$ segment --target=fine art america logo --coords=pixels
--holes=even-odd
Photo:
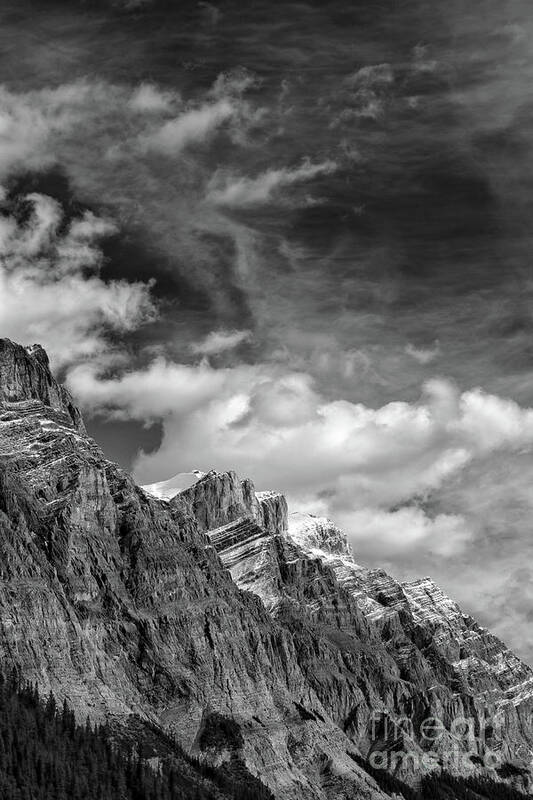
[[[370,735],[372,746],[368,758],[372,767],[392,771],[398,768],[409,768],[416,772],[434,769],[437,762],[445,771],[466,770],[474,765],[495,769],[502,766],[500,727],[498,721],[486,719],[481,721],[462,716],[453,718],[445,723],[436,716],[427,716],[416,722],[407,717],[393,720],[381,712],[374,712],[370,722]],[[422,750],[402,749],[408,740],[415,741],[420,744]]]

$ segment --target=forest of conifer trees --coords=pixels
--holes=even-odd
[[[157,770],[141,755],[140,747],[116,738],[107,726],[79,725],[66,702],[58,706],[52,693],[44,702],[35,686],[23,681],[16,671],[7,677],[0,676],[0,800],[274,800],[270,791],[241,765],[233,765],[232,769],[216,769],[188,756],[174,743],[167,739],[168,748],[175,750],[176,758],[163,760]],[[429,776],[423,779],[420,791],[416,791],[382,770],[373,769],[364,758],[354,757],[358,764],[372,776],[383,791],[391,797],[402,795],[407,800],[523,800],[526,796],[506,784],[479,777],[457,778],[444,774]]]
[[[73,711],[65,703],[59,708],[52,694],[43,702],[35,687],[23,681],[14,673],[8,677],[0,676],[0,800],[271,800],[272,794],[251,775],[236,776],[213,768],[187,757],[177,748],[181,760],[186,759],[186,770],[170,763],[162,763],[160,769],[155,771],[137,749],[118,742],[107,726],[77,725]]]

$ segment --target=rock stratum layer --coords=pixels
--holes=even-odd
[[[286,500],[277,493],[256,493],[252,483],[231,473],[197,473],[185,481],[173,480],[157,485],[157,497],[135,485],[131,477],[108,460],[88,436],[70,394],[52,378],[45,352],[37,346],[27,349],[3,339],[0,344],[0,651],[3,670],[15,665],[42,690],[66,699],[82,718],[105,719],[116,727],[159,730],[177,739],[186,750],[214,764],[238,763],[260,778],[277,797],[317,800],[386,797],[356,759],[379,757],[408,781],[419,771],[447,767],[458,772],[481,771],[497,779],[509,775],[528,790],[532,740],[533,674],[506,646],[467,616],[428,579],[402,585],[383,572],[357,566],[344,535],[327,520],[288,514]],[[432,716],[444,726],[435,741],[420,733],[419,723]],[[453,726],[460,716],[473,722],[463,734]],[[452,750],[460,755],[455,766],[444,762]],[[389,765],[391,753],[412,755]]]

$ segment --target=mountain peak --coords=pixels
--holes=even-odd
[[[352,557],[351,547],[344,532],[335,525],[333,521],[325,517],[319,517],[312,514],[296,511],[289,514],[289,529],[291,538],[305,550],[320,552],[326,556],[331,555]]]
[[[41,345],[35,344],[27,347],[14,343],[8,339],[0,339],[0,403],[18,403],[28,401],[37,401],[66,415],[74,428],[79,432],[85,433],[85,429],[81,415],[67,389],[56,381],[51,372],[48,355]]]
[[[47,368],[51,367],[48,355],[44,348],[39,343],[35,343],[25,347],[27,353],[37,360]]]

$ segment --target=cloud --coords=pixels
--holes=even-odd
[[[411,357],[420,364],[425,365],[432,363],[439,355],[440,351],[439,343],[435,341],[435,345],[431,348],[422,348],[416,347],[410,343],[405,347],[405,353]]]
[[[257,78],[248,70],[238,69],[220,73],[210,88],[199,98],[183,106],[179,93],[160,90],[155,84],[142,83],[127,100],[129,110],[142,114],[162,117],[139,129],[135,137],[134,129],[125,144],[132,145],[132,153],[136,151],[148,155],[157,153],[172,157],[179,156],[187,147],[206,143],[221,130],[225,130],[231,139],[245,145],[247,129],[260,121],[266,110],[259,108],[254,110],[244,97],[245,93],[257,84]],[[173,116],[169,120],[168,115],[173,112]]]
[[[201,9],[208,24],[212,26],[216,26],[220,20],[222,13],[220,9],[214,4],[209,2],[204,1],[198,3],[198,7]]]
[[[147,284],[104,280],[98,275],[103,258],[98,245],[99,239],[116,231],[113,223],[87,212],[66,225],[61,207],[52,198],[39,194],[30,194],[25,199],[28,209],[28,218],[21,222],[5,206],[0,221],[0,334],[27,343],[38,341],[46,347],[55,365],[71,363],[82,357],[101,353],[107,349],[106,337],[109,332],[122,333],[135,329],[154,314]]]
[[[298,183],[309,181],[317,177],[333,173],[337,168],[336,162],[328,160],[316,164],[306,161],[299,167],[293,169],[283,168],[267,170],[255,178],[225,176],[219,173],[214,176],[209,185],[207,199],[214,204],[236,208],[261,205],[271,202],[279,191]]]
[[[203,469],[233,469],[254,479],[259,488],[279,488],[290,496],[294,508],[305,507],[340,522],[355,537],[374,542],[374,547],[385,547],[396,537],[398,550],[415,549],[419,541],[432,542],[429,551],[446,557],[461,550],[471,533],[461,514],[438,513],[432,517],[412,504],[412,498],[428,496],[474,461],[498,452],[516,452],[533,447],[533,411],[477,389],[461,393],[446,380],[428,381],[418,403],[393,402],[376,409],[343,400],[328,401],[317,389],[311,377],[304,373],[289,373],[272,365],[245,365],[217,370],[208,364],[184,365],[157,359],[147,368],[104,379],[89,364],[69,372],[69,386],[88,408],[140,420],[162,419],[164,432],[162,444],[157,453],[140,455],[135,470],[143,483],[159,480],[196,465]]]
[[[80,152],[80,128],[99,140],[97,168],[111,156],[133,161],[144,155],[159,153],[170,157],[179,156],[185,148],[194,143],[204,143],[225,126],[234,141],[245,142],[248,127],[258,122],[265,110],[252,108],[242,95],[255,83],[255,78],[246,70],[223,72],[202,96],[184,106],[178,92],[162,89],[155,84],[144,82],[133,88],[120,84],[80,79],[56,87],[15,93],[0,84],[0,179],[18,170],[42,169],[60,161],[78,172],[92,149]],[[76,157],[70,165],[71,154]]]
[[[134,419],[146,421],[167,418],[173,415],[183,417],[207,407],[218,394],[223,391],[227,374],[222,370],[213,370],[206,362],[196,366],[170,363],[161,357],[156,359],[145,370],[132,370],[117,377],[101,378],[94,363],[86,363],[69,370],[68,382],[85,406],[94,410],[107,411],[116,419]]]
[[[170,111],[175,103],[180,101],[179,95],[173,92],[163,91],[159,89],[156,85],[148,83],[142,83],[133,93],[129,100],[129,107],[140,113],[165,113]]]
[[[464,550],[474,535],[465,518],[461,515],[439,514],[432,518],[421,509],[414,505],[390,511],[377,508],[364,508],[337,514],[336,523],[343,529],[350,532],[350,539],[356,552],[364,545],[368,551],[369,546],[377,553],[386,553],[389,559],[405,552],[409,553],[419,547],[424,547],[428,553],[445,558],[456,555]]]
[[[105,213],[114,215],[123,228],[118,247],[127,249],[132,239],[139,245],[137,258],[116,258],[113,269],[134,280],[145,253],[151,253],[141,268],[158,276],[165,271],[161,285],[169,286],[168,273],[174,271],[174,290],[187,309],[187,296],[202,294],[215,317],[214,326],[233,328],[241,324],[247,299],[230,253],[232,233],[219,211],[205,203],[205,189],[213,170],[208,144],[212,135],[223,129],[227,145],[240,150],[260,117],[260,110],[243,97],[254,78],[243,70],[225,72],[209,86],[195,93],[193,99],[184,104],[178,94],[151,83],[129,86],[123,82],[115,84],[104,81],[75,80],[55,88],[16,93],[0,86],[0,183],[9,184],[22,173],[43,187],[43,192],[65,192],[98,209],[105,203]],[[173,180],[161,162],[161,154],[180,167]],[[184,152],[194,139],[204,143],[203,152]],[[199,334],[193,330],[186,333],[187,340],[197,338]],[[52,176],[62,174],[59,184]]]
[[[91,87],[86,81],[79,81],[55,88],[23,93],[10,92],[5,86],[0,86],[0,178],[20,167],[27,169],[39,169],[53,162],[54,157],[50,150],[50,141],[54,136],[73,130],[84,114],[84,106],[91,92],[99,93],[100,84]]]
[[[415,72],[424,73],[433,73],[440,66],[436,60],[427,58],[429,47],[426,45],[419,44],[413,48],[413,62],[412,67]]]
[[[392,67],[389,63],[382,63],[380,64],[364,66],[344,79],[344,83],[350,87],[384,87],[388,86],[394,82],[394,71]]]
[[[209,333],[201,342],[193,343],[190,348],[194,354],[207,356],[216,355],[234,349],[244,342],[248,342],[252,337],[251,331],[247,330],[237,330],[233,331],[217,330]]]
[[[218,76],[210,90],[209,94],[218,99],[222,99],[229,96],[240,98],[247,91],[252,88],[256,88],[262,84],[257,75],[244,67],[240,67],[221,72]]]
[[[387,63],[372,65],[366,65],[355,72],[345,76],[339,87],[338,100],[341,104],[341,110],[333,114],[329,123],[329,128],[334,129],[347,126],[352,129],[354,121],[362,119],[377,121],[384,115],[391,98],[391,93],[395,79],[394,67]],[[355,151],[356,158],[360,157],[356,148]]]
[[[185,111],[173,119],[169,120],[153,131],[138,137],[141,148],[169,155],[179,154],[185,147],[191,144],[200,144],[211,136],[226,122],[236,115],[237,109],[235,105],[227,99],[220,99],[219,101]]]

